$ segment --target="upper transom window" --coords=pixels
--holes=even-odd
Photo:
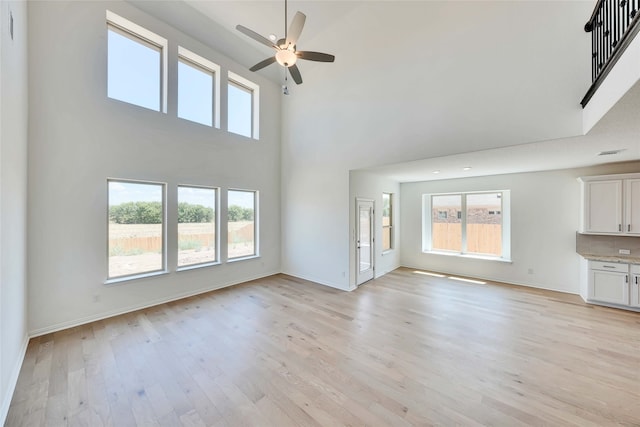
[[[234,73],[229,72],[228,89],[228,114],[227,131],[251,138],[259,139],[259,86],[252,82]]]
[[[166,112],[167,75],[167,40],[136,24],[107,10],[106,14],[108,38],[108,64],[107,91],[108,97],[157,111]]]
[[[180,46],[178,47],[178,117],[209,126],[220,127],[220,105],[219,100],[220,78],[220,67],[216,64]]]

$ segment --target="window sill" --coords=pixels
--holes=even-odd
[[[387,255],[393,252],[394,251],[393,247],[392,249],[390,249],[383,251],[381,255],[383,255],[381,256]]]
[[[217,261],[213,262],[210,262],[197,264],[182,266],[177,268],[176,271],[179,272],[193,270],[208,267],[214,266],[221,265],[221,263]]]
[[[499,262],[508,263],[512,263],[511,259],[499,257],[484,255],[467,254],[463,254],[455,252],[435,251],[423,251],[423,253],[428,254],[441,255],[455,257],[470,259],[475,259],[482,260]]]
[[[108,285],[120,283],[134,280],[159,276],[169,274],[169,270],[161,270],[163,271],[158,271],[138,274],[107,279],[103,284]]]
[[[233,262],[249,260],[259,258],[261,257],[258,255],[251,255],[249,256],[241,257],[228,259],[227,262],[227,263],[231,263]]]

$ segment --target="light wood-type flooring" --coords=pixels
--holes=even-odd
[[[404,267],[347,293],[283,275],[279,275],[36,338],[30,342],[7,419],[6,426],[276,426],[481,426],[640,426],[640,314],[584,304],[578,296],[507,285],[466,283],[422,275]]]

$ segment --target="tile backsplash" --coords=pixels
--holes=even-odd
[[[579,254],[596,255],[611,256],[620,256],[619,249],[625,249],[630,250],[630,254],[622,256],[640,257],[640,237],[626,236],[589,235],[587,234],[576,233],[576,252]]]

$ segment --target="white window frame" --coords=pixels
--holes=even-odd
[[[167,259],[167,249],[168,245],[167,238],[167,183],[163,182],[148,181],[142,180],[114,178],[107,178],[107,193],[106,232],[107,278],[104,283],[109,284],[118,283],[143,278],[151,277],[161,275],[168,274]],[[155,270],[127,275],[111,277],[109,275],[109,222],[110,218],[109,213],[109,182],[116,182],[162,186],[162,243],[163,241],[161,269]]]
[[[106,9],[106,15],[107,27],[112,26],[119,30],[124,32],[135,39],[140,39],[140,41],[148,43],[159,48],[161,53],[161,63],[160,78],[161,82],[160,93],[160,112],[167,114],[168,74],[168,40],[150,31],[145,28],[114,13]]]
[[[382,225],[383,235],[382,241],[384,242],[384,229],[387,228],[389,229],[389,248],[385,249],[383,247],[383,253],[391,252],[394,248],[394,193],[383,192],[382,219],[381,223],[384,223],[384,194],[389,196],[389,226]]]
[[[220,201],[220,195],[221,189],[218,187],[213,187],[200,185],[184,184],[178,184],[176,188],[176,212],[180,202],[179,195],[179,189],[182,187],[200,189],[215,190],[214,211],[214,221],[215,243],[215,260],[199,263],[180,266],[179,263],[179,256],[180,252],[179,245],[179,238],[180,236],[178,228],[180,223],[176,220],[176,234],[177,238],[176,259],[176,271],[190,270],[205,267],[216,265],[220,265],[220,217],[219,213]]]
[[[256,258],[260,257],[259,232],[259,191],[257,190],[234,188],[227,188],[227,207],[226,205],[227,212],[227,225],[229,221],[228,214],[229,203],[228,192],[235,191],[250,192],[254,193],[254,254],[230,258],[228,254],[229,243],[228,238],[228,227],[226,236],[227,245],[227,262],[233,262]]]
[[[220,129],[220,91],[221,79],[220,77],[221,67],[213,62],[181,46],[178,46],[178,61],[185,61],[191,63],[188,65],[193,65],[206,71],[212,73],[213,83],[213,103],[212,107],[213,111],[213,123],[215,128]],[[178,97],[179,95],[180,88],[178,88]]]
[[[238,85],[248,90],[252,93],[252,125],[251,138],[258,140],[259,138],[259,116],[260,94],[259,85],[235,73],[228,71],[228,84],[233,84]]]
[[[422,252],[426,253],[457,256],[471,258],[511,262],[511,227],[510,190],[488,190],[488,191],[437,193],[423,194],[422,207],[423,205],[422,219],[423,223],[422,244]],[[501,257],[484,254],[469,253],[465,252],[466,248],[466,196],[474,194],[492,194],[500,192],[502,205],[501,209],[502,215],[502,253]],[[432,200],[434,196],[452,196],[455,195],[461,195],[462,252],[438,250],[434,250],[432,246]]]

